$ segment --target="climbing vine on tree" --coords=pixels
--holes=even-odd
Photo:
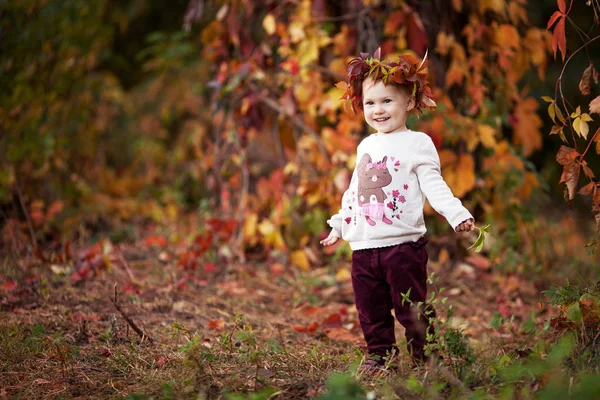
[[[529,167],[525,160],[542,146],[541,119],[537,114],[538,103],[521,84],[522,77],[531,71],[543,81],[552,44],[550,32],[529,25],[525,0],[502,2],[456,0],[435,10],[425,8],[435,6],[409,2],[357,1],[334,3],[317,0],[294,2],[264,2],[250,1],[221,1],[214,19],[202,32],[203,56],[214,62],[215,118],[222,123],[220,147],[229,140],[237,150],[236,163],[239,169],[227,185],[221,185],[218,193],[239,203],[244,211],[244,238],[249,247],[259,241],[273,248],[291,247],[299,249],[324,227],[320,224],[296,224],[303,220],[315,220],[314,209],[321,207],[334,212],[356,161],[352,155],[357,144],[368,132],[360,116],[345,112],[341,98],[344,91],[334,85],[346,79],[346,63],[361,52],[373,53],[380,46],[383,58],[409,52],[421,59],[427,50],[439,108],[409,123],[431,135],[439,150],[444,176],[455,194],[474,208],[501,220],[510,212],[519,227],[525,226],[516,210],[540,184],[535,171]],[[270,143],[274,161],[264,172],[271,173],[270,179],[259,179],[256,191],[244,184],[252,174],[248,169],[248,144],[260,140]],[[200,2],[190,1],[187,16],[194,15]],[[293,231],[298,240],[284,240]],[[299,260],[310,260],[310,254],[297,256]],[[451,21],[466,21],[459,27]]]
[[[560,148],[556,157],[558,163],[563,166],[563,170],[560,182],[565,184],[565,198],[570,204],[576,194],[591,197],[591,211],[594,216],[597,226],[597,230],[600,231],[600,183],[589,163],[591,158],[600,154],[600,126],[592,135],[589,122],[594,122],[590,114],[600,114],[600,95],[593,98],[587,105],[573,104],[563,92],[563,77],[568,67],[577,68],[582,64],[572,64],[574,57],[581,53],[585,53],[587,57],[587,65],[583,70],[580,82],[578,87],[584,98],[590,96],[592,92],[592,85],[598,85],[598,72],[590,55],[590,48],[598,43],[600,36],[597,28],[600,21],[600,4],[597,0],[589,1],[585,5],[591,9],[589,15],[593,15],[593,22],[589,32],[585,32],[569,17],[575,1],[570,1],[567,6],[566,0],[557,0],[558,11],[555,11],[548,22],[547,29],[553,29],[552,43],[555,59],[559,50],[563,61],[563,66],[556,82],[554,97],[544,96],[544,101],[548,102],[548,113],[554,124],[549,134],[558,134],[564,144]],[[572,27],[573,35],[577,34],[581,40],[581,45],[571,52],[567,52],[566,27],[568,21]]]

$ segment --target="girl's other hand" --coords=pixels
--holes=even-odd
[[[466,220],[459,224],[455,229],[456,232],[466,231],[470,231],[474,230],[474,221],[471,217],[471,219]]]
[[[337,233],[334,229],[332,229],[328,237],[320,241],[320,245],[321,244],[324,246],[329,246],[335,244],[339,239],[339,237]]]

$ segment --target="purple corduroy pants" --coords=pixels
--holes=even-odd
[[[424,359],[424,347],[426,343],[426,333],[429,326],[428,317],[424,315],[427,287],[427,268],[428,257],[425,247],[427,240],[423,237],[417,241],[388,247],[357,250],[352,253],[352,281],[356,305],[360,323],[369,353],[381,357],[381,361],[396,343],[394,331],[394,319],[391,313],[393,308],[398,321],[404,326],[409,352],[413,358]],[[402,293],[408,293],[409,301],[403,299]],[[416,307],[419,302],[423,303],[423,307]]]

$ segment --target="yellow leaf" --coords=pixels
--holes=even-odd
[[[265,30],[269,35],[273,35],[275,33],[276,29],[276,23],[275,18],[272,13],[268,13],[265,17],[263,21],[263,27]]]
[[[589,114],[585,113],[581,114],[581,116],[582,120],[588,122],[593,121],[593,120]]]
[[[583,136],[587,141],[587,137],[589,132],[589,126],[587,122],[582,118],[580,120],[580,124],[581,136]]]
[[[258,215],[254,213],[246,216],[244,224],[243,231],[244,241],[252,244],[256,244],[256,235],[258,219]]]
[[[558,125],[554,125],[551,129],[550,135],[559,134],[563,129],[563,127]]]
[[[565,119],[561,111],[560,107],[557,106],[555,102],[554,105],[554,109],[556,113],[556,117],[558,118],[560,122],[564,124],[565,123]]]
[[[285,248],[285,243],[279,231],[273,223],[265,218],[258,226],[258,230],[264,238],[264,243],[275,248],[281,249]]]
[[[496,130],[492,127],[488,125],[483,124],[478,126],[478,131],[481,142],[486,148],[495,148],[497,144],[495,136]]]
[[[521,41],[520,36],[515,26],[507,24],[503,24],[497,29],[495,33],[496,44],[503,49],[519,49],[521,46]]]
[[[293,21],[289,26],[288,31],[292,43],[297,43],[304,39],[305,39],[306,35],[305,34],[304,26],[301,22],[297,21]]]
[[[306,254],[303,250],[299,250],[292,252],[290,255],[290,261],[295,265],[304,270],[310,270],[310,263],[308,258]]]
[[[446,32],[440,31],[437,36],[436,43],[436,52],[442,55],[447,55],[450,49],[454,44],[455,40],[453,35],[448,35]]]
[[[317,38],[313,36],[305,39],[299,43],[298,48],[298,52],[300,55],[299,62],[302,67],[313,62],[317,61],[319,54],[319,43]]]
[[[553,122],[556,123],[555,116],[555,106],[554,102],[553,102],[549,104],[548,109],[548,113]]]
[[[351,277],[351,275],[350,271],[346,268],[340,268],[336,273],[335,277],[337,282],[341,283],[350,281]]]
[[[580,129],[581,118],[577,117],[576,117],[572,125],[578,135],[581,136],[581,127]]]
[[[297,164],[295,162],[291,161],[287,163],[284,168],[284,174],[286,175],[295,174],[299,173],[299,168]]]

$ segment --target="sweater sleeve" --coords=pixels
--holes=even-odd
[[[418,152],[418,156],[415,169],[421,189],[424,194],[433,208],[446,219],[453,229],[466,220],[473,218],[470,212],[463,206],[461,201],[455,197],[441,175],[441,170],[439,156],[435,147],[431,139],[427,137]]]

